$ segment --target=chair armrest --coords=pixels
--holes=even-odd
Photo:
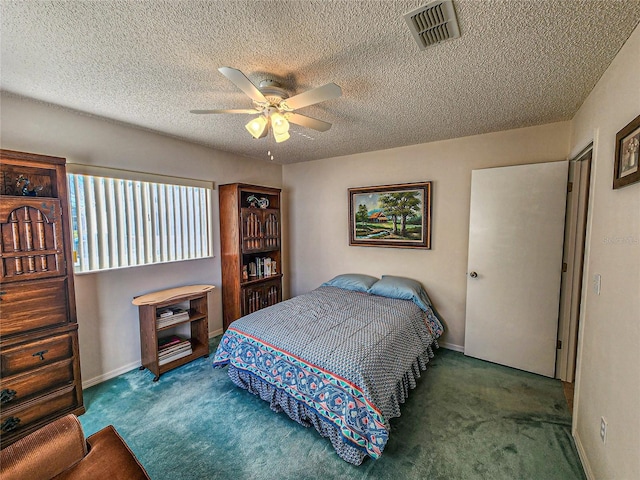
[[[68,469],[80,461],[87,453],[87,447],[81,425],[76,416],[70,414],[46,425],[8,446],[0,451],[1,480],[18,480],[27,478],[31,480],[49,480]]]
[[[150,480],[149,476],[125,442],[113,426],[109,425],[98,432],[88,437],[89,452],[73,469],[65,471],[54,480],[76,480],[80,479],[103,480]]]

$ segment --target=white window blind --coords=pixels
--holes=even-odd
[[[85,272],[207,257],[211,256],[209,219],[211,188],[170,184],[69,173],[68,178],[73,233],[74,267],[75,272]]]

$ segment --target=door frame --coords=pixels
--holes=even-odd
[[[563,259],[563,270],[561,286],[558,331],[558,348],[556,358],[556,378],[569,383],[573,383],[575,379],[580,311],[583,287],[585,244],[591,180],[591,168],[593,149],[592,142],[577,155],[569,161],[569,185],[567,197]]]

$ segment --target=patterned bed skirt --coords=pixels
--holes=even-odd
[[[339,429],[325,419],[314,410],[305,404],[298,401],[280,389],[247,371],[239,369],[229,364],[228,374],[233,383],[268,402],[272,410],[276,412],[284,412],[293,420],[306,427],[313,426],[321,436],[329,438],[338,456],[351,464],[360,465],[367,456],[365,451],[345,443]],[[416,359],[409,370],[404,375],[402,380],[398,382],[396,392],[397,415],[393,416],[400,416],[399,404],[405,402],[410,390],[416,387],[416,379],[420,377],[420,372],[425,370],[428,362],[434,355],[432,347],[438,348],[436,341]]]

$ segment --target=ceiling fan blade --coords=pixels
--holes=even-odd
[[[331,83],[315,88],[289,98],[281,102],[281,106],[286,105],[285,109],[295,110],[304,107],[325,101],[331,99],[340,97],[342,93],[341,87],[340,87],[334,83]]]
[[[285,116],[289,122],[305,127],[313,129],[322,132],[328,131],[331,127],[330,123],[326,122],[310,117],[294,113],[287,113]]]
[[[267,99],[264,96],[254,84],[239,70],[228,67],[220,67],[218,70],[248,96],[254,101],[260,103],[268,103]]]
[[[256,114],[261,113],[255,109],[215,109],[213,110],[190,110],[190,113],[199,114],[230,114],[228,113],[235,114]]]

